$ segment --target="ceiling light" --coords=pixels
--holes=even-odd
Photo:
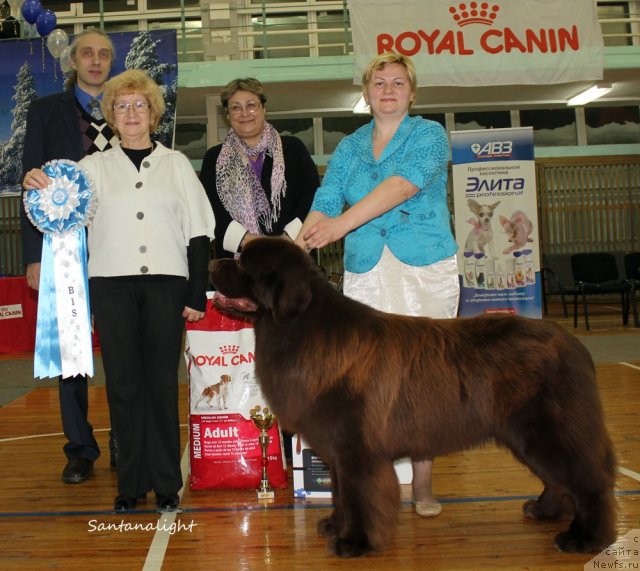
[[[578,94],[567,101],[567,105],[572,106],[583,105],[601,97],[610,92],[613,88],[613,84],[597,84]]]
[[[360,115],[370,114],[370,109],[369,105],[365,102],[364,96],[360,96],[360,97],[356,103],[353,108],[353,114],[362,114]]]

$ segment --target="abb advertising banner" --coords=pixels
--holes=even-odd
[[[595,0],[509,0],[461,2],[446,0],[349,0],[354,50],[354,82],[359,85],[364,67],[373,57],[384,52],[393,51],[411,57],[416,67],[419,86],[465,86],[523,84],[553,84],[584,80],[599,80],[603,77],[604,53],[602,34]]]
[[[195,489],[220,488],[258,488],[262,475],[262,450],[258,439],[260,431],[251,419],[251,410],[259,406],[261,411],[269,407],[262,394],[254,372],[254,331],[250,323],[228,317],[218,312],[209,299],[204,320],[194,323],[187,323],[185,355],[190,386],[190,488]],[[284,488],[287,484],[287,476],[280,432],[276,422],[268,431],[269,441],[267,448],[267,475],[272,488]]]
[[[473,316],[481,313],[506,312],[541,319],[541,286],[533,132],[531,127],[460,131],[451,132],[453,190],[454,194],[455,232],[458,245],[458,263],[461,274],[460,316]]]

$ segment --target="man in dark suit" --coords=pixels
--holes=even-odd
[[[110,72],[114,54],[113,44],[106,34],[96,29],[87,29],[75,37],[70,52],[72,70],[66,82],[66,91],[39,98],[33,102],[28,109],[23,160],[23,178],[32,168],[41,168],[48,160],[67,159],[76,161],[93,152],[108,149],[117,140],[102,116],[99,106],[103,88]],[[101,452],[93,434],[93,429],[88,420],[88,390],[86,376],[59,378],[59,395],[62,424],[67,442],[63,448],[68,461],[61,476],[65,483],[78,483],[87,479],[93,471],[93,464]],[[43,236],[30,222],[22,208],[21,215],[21,231],[24,261],[28,285],[38,291],[40,279],[40,265]],[[112,466],[116,462],[112,451]]]
[[[0,5],[0,39],[5,39],[20,38],[20,33],[21,27],[20,23],[16,18],[11,16],[11,8],[9,2],[6,0]]]

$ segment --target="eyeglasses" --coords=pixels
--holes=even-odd
[[[80,57],[88,59],[93,59],[97,52],[97,55],[100,60],[109,61],[112,59],[112,52],[107,49],[100,49],[96,52],[93,48],[87,47],[79,50],[78,53]]]
[[[135,113],[146,114],[150,108],[150,104],[146,102],[142,101],[136,101],[138,102],[130,103],[121,102],[113,104],[113,111],[117,114],[124,114],[128,112],[130,108],[134,110]]]
[[[261,106],[260,102],[251,100],[247,102],[244,107],[238,103],[232,104],[228,109],[229,114],[234,116],[238,116],[245,112],[251,114],[255,114]]]

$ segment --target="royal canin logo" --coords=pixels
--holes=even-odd
[[[239,349],[239,345],[224,345],[219,347],[220,352],[223,354],[237,354],[237,353]]]
[[[21,304],[12,304],[10,305],[4,305],[0,306],[0,319],[6,319],[23,318],[23,310]]]
[[[221,347],[221,354],[203,355],[192,355],[191,359],[194,364],[200,367],[205,366],[227,367],[247,364],[255,362],[255,357],[253,352],[244,353],[238,353],[239,346],[233,346],[235,350],[228,351],[223,352]]]
[[[452,16],[453,20],[461,27],[471,24],[481,24],[491,26],[494,22],[500,9],[498,5],[491,5],[487,2],[478,3],[476,2],[470,2],[469,5],[461,2],[457,7],[453,6],[448,9]]]
[[[463,29],[455,29],[408,30],[395,35],[388,33],[379,33],[376,38],[378,54],[391,51],[410,57],[420,53],[430,55],[449,54],[465,56],[474,54],[478,52],[492,55],[504,53],[555,53],[581,50],[581,44],[577,25],[573,25],[569,28],[528,28],[515,30],[507,26],[500,28],[494,25],[500,12],[499,3],[479,2],[468,2],[449,7],[449,11],[456,27],[468,29],[467,26],[485,26],[490,27],[477,37],[472,34],[467,35]]]

